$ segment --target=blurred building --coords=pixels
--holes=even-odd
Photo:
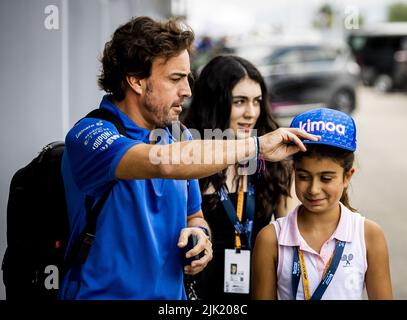
[[[0,3],[0,61],[1,79],[0,94],[2,98],[0,124],[1,131],[0,140],[2,155],[0,171],[0,258],[2,259],[6,245],[6,211],[10,180],[15,171],[29,162],[45,144],[55,140],[63,140],[67,131],[75,122],[98,104],[103,92],[98,89],[97,82],[100,66],[98,59],[106,42],[117,27],[127,21],[131,16],[146,15],[156,18],[166,18],[173,14],[184,16],[183,1],[152,0],[3,0]],[[3,283],[0,280],[0,300],[5,298]]]

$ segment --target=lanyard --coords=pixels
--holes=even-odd
[[[321,281],[311,297],[309,290],[309,286],[308,275],[306,269],[305,262],[302,251],[298,247],[294,247],[294,255],[292,271],[292,285],[293,299],[296,300],[296,296],[297,294],[300,277],[301,276],[303,282],[303,286],[304,294],[306,300],[320,300],[325,292],[333,277],[336,271],[342,256],[342,255],[346,242],[342,241],[337,241],[336,244],[335,249],[330,258],[325,268],[323,276]]]
[[[243,187],[243,183],[240,183],[237,201],[236,211],[236,215],[238,219],[239,223],[240,222],[242,221],[243,209],[244,196]],[[241,247],[241,241],[240,236],[235,230],[235,248],[240,249]]]
[[[247,246],[249,250],[251,247],[251,238],[253,223],[255,203],[255,196],[254,187],[249,180],[248,185],[248,192],[246,204],[246,210],[245,210],[247,219],[244,224],[242,224],[243,202],[244,195],[243,192],[243,184],[239,185],[239,190],[237,202],[237,209],[236,211],[230,199],[227,191],[225,186],[222,186],[218,192],[218,195],[226,212],[234,227],[235,228],[236,236],[235,244],[237,249],[240,249],[241,245],[240,238],[243,233],[247,239]]]

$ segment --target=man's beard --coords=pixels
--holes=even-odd
[[[164,106],[160,107],[158,104],[154,102],[152,84],[148,83],[147,82],[146,95],[144,102],[144,106],[145,108],[149,113],[154,115],[155,122],[155,126],[163,128],[166,127],[171,126],[172,122],[174,121],[178,121],[178,117],[173,119],[170,119],[169,113],[172,107],[168,107]]]

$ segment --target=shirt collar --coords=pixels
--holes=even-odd
[[[291,212],[285,217],[280,219],[286,219],[286,222],[280,224],[281,229],[278,241],[280,245],[289,246],[299,246],[301,250],[309,248],[299,231],[297,222],[298,210],[300,208],[300,204]],[[348,242],[352,242],[353,239],[352,234],[352,222],[351,215],[355,214],[346,207],[340,202],[341,216],[338,225],[336,229],[332,235],[329,240],[336,239],[342,241]]]
[[[352,217],[355,213],[349,210],[346,206],[341,203],[340,204],[341,212],[341,216],[337,227],[331,238],[332,239],[334,238],[340,241],[351,242],[352,242],[353,238],[352,233],[353,233],[352,222]]]
[[[142,141],[149,144],[149,139],[151,131],[145,128],[142,128],[138,126],[124,113],[111,101],[109,95],[104,95],[104,96],[100,104],[100,108],[108,110],[121,120],[124,127],[128,135],[133,139]],[[169,141],[173,140],[168,128],[163,129],[168,135]]]
[[[278,241],[280,245],[289,246],[300,246],[300,241],[301,237],[298,229],[297,220],[297,216],[300,205],[299,205],[285,217],[277,219],[277,222],[283,222],[285,219],[285,223],[280,223],[281,229]]]

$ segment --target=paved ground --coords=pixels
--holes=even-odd
[[[396,299],[407,299],[407,274],[404,269],[407,261],[407,190],[406,186],[407,180],[407,137],[406,133],[407,121],[407,93],[397,93],[381,94],[363,87],[359,92],[359,108],[355,115],[355,119],[359,129],[358,138],[357,165],[358,173],[355,177],[351,196],[356,207],[365,215],[379,223],[383,227],[388,241],[394,297]]]
[[[354,115],[358,130],[357,136],[358,140],[358,149],[356,153],[356,170],[349,193],[353,205],[364,215],[380,224],[385,232],[389,249],[394,299],[407,299],[407,274],[404,269],[407,262],[407,145],[407,93],[380,93],[362,86],[358,91],[358,108]],[[289,119],[285,119],[282,124],[286,125]]]

